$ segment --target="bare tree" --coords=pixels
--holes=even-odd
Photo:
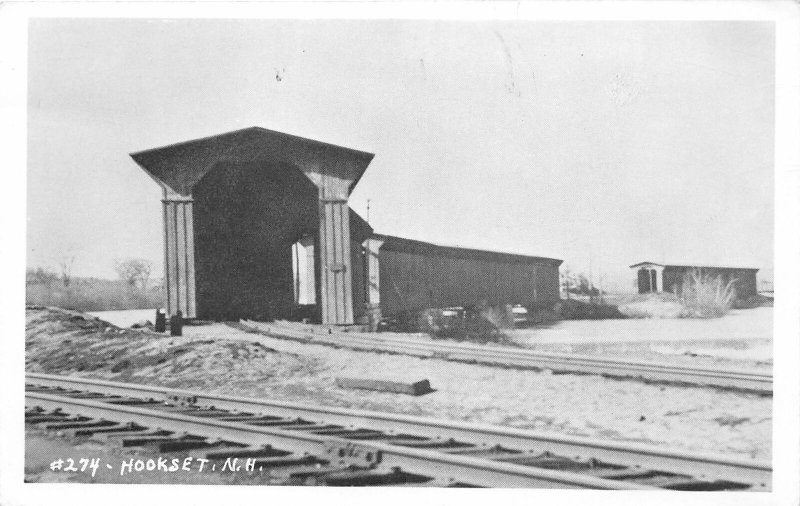
[[[592,297],[600,295],[600,291],[593,283],[589,276],[585,273],[572,271],[570,267],[565,265],[560,270],[560,284],[564,287],[565,295],[568,300],[573,295],[582,295]]]
[[[566,297],[568,300],[570,297],[570,292],[573,287],[575,283],[575,279],[574,274],[568,266],[564,265],[560,271],[560,282]]]
[[[71,280],[71,273],[75,260],[75,256],[64,256],[61,260],[59,264],[61,277],[63,284],[65,288],[69,287]]]
[[[37,284],[44,285],[49,287],[59,279],[58,274],[49,269],[41,267],[34,268],[28,268],[26,271],[26,285],[32,285]]]
[[[151,272],[152,268],[152,264],[149,260],[130,258],[129,259],[115,260],[115,269],[121,279],[125,281],[132,288],[138,287],[142,290],[146,290]]]

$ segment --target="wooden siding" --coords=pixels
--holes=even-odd
[[[438,255],[416,249],[412,252],[380,248],[380,296],[382,313],[387,315],[409,310],[415,311],[426,308],[476,305],[484,302],[491,305],[520,304],[530,306],[554,304],[559,298],[558,271],[559,261],[549,262],[513,262],[501,260],[494,261],[482,254],[474,258],[459,258],[454,255]]]
[[[194,238],[193,223],[193,202],[189,199],[165,191],[165,196],[163,200],[164,238],[165,283],[167,295],[166,303],[168,315],[175,315],[179,310],[185,318],[196,318]]]
[[[349,219],[349,209],[345,198],[335,199],[323,197],[320,201],[320,215],[319,236],[321,265],[320,272],[320,283],[321,291],[320,306],[322,322],[328,324],[353,324],[353,312],[352,281],[353,271],[351,253]]]
[[[736,280],[736,299],[746,299],[757,295],[757,283],[756,276],[758,269],[740,268],[674,266],[668,265],[664,267],[663,276],[663,292],[680,293],[684,275],[696,268],[701,269],[702,274],[715,277],[719,276],[725,285],[732,280]]]
[[[373,154],[257,127],[253,127],[134,153],[130,156],[174,198],[195,199],[197,206],[193,213],[191,204],[164,205],[165,263],[168,306],[194,317],[194,299],[198,317],[214,319],[233,319],[244,317],[266,319],[291,317],[295,305],[291,244],[305,233],[314,236],[316,316],[325,323],[350,324],[363,305],[364,273],[360,266],[361,244],[372,232],[371,228],[348,208],[347,198],[373,158]]]

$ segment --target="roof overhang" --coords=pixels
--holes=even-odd
[[[133,160],[166,190],[185,196],[191,195],[194,186],[219,163],[250,163],[254,162],[281,163],[296,166],[319,187],[328,179],[335,179],[347,185],[348,193],[352,191],[373,158],[374,154],[257,127],[244,129],[147,150],[131,153]]]
[[[645,261],[646,262],[642,262],[634,264],[629,266],[630,268],[645,267],[663,267],[666,265],[653,262],[649,262]]]
[[[466,258],[513,263],[545,264],[557,267],[564,261],[560,259],[495,251],[436,244],[422,241],[375,233],[372,237],[383,241],[382,249],[429,255],[445,256],[461,258]]]
[[[703,269],[726,270],[733,270],[742,271],[746,270],[753,271],[758,271],[759,268],[740,266],[709,265],[709,264],[704,265],[680,264],[669,264],[665,266],[665,268],[676,269]]]
[[[728,266],[708,264],[665,264],[645,261],[628,266],[631,268],[646,267],[658,267],[668,269],[708,269],[731,270],[749,270],[758,271],[758,268],[741,266]]]

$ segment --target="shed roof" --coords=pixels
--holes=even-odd
[[[546,264],[557,266],[561,264],[563,260],[546,257],[524,255],[509,253],[441,245],[415,240],[380,234],[375,234],[374,237],[384,241],[381,249],[414,253],[461,258],[477,259],[513,263],[527,263]]]
[[[647,265],[650,265],[663,267],[664,265],[665,264],[655,263],[657,262],[643,261],[645,262],[640,262],[629,266],[630,268],[634,268]]]
[[[746,266],[724,265],[705,265],[683,264],[665,264],[665,269],[671,268],[686,269],[706,269],[729,270],[747,270],[758,271],[759,268],[750,267]]]
[[[133,160],[162,186],[184,196],[189,196],[197,183],[220,162],[245,163],[260,161],[291,164],[297,167],[318,185],[317,176],[332,176],[349,182],[349,192],[353,189],[373,158],[374,154],[257,127],[243,129],[132,153]]]
[[[706,264],[697,263],[693,264],[687,263],[680,264],[676,263],[661,263],[645,261],[646,262],[641,262],[628,266],[631,268],[650,265],[668,268],[672,268],[691,269],[695,268],[708,269],[737,270],[751,270],[758,271],[758,268],[743,266],[726,265]]]

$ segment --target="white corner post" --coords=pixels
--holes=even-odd
[[[377,331],[381,318],[380,298],[379,255],[379,251],[384,241],[377,239],[371,238],[366,240],[362,244],[367,259],[366,266],[366,276],[367,288],[366,292],[367,302],[366,312],[368,319],[369,331]]]
[[[379,256],[379,251],[384,241],[377,239],[371,238],[364,241],[363,245],[367,259],[367,303],[370,307],[379,306],[380,302]]]
[[[654,274],[650,274],[653,276],[653,282],[652,291],[655,293],[662,292],[664,287],[663,286],[663,276],[664,266],[658,265],[654,265],[650,268],[653,270]]]
[[[167,316],[173,316],[180,310],[183,318],[196,318],[195,277],[193,218],[193,201],[191,197],[185,197],[171,191],[165,190],[163,199],[164,237],[164,281],[166,296]]]

